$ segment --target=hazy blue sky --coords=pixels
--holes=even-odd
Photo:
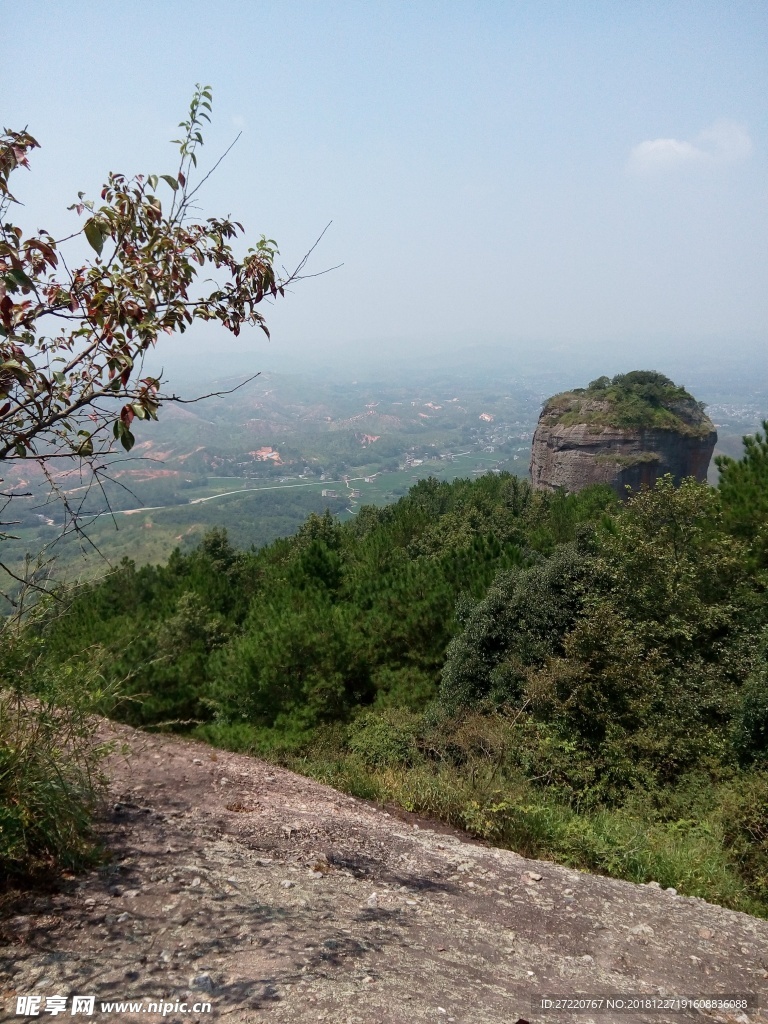
[[[60,231],[74,215],[63,212],[80,188],[95,196],[107,170],[173,172],[177,156],[169,144],[197,80],[214,88],[214,119],[202,160],[211,162],[242,128],[242,139],[204,190],[205,212],[234,214],[256,236],[263,232],[278,240],[287,266],[296,262],[329,220],[334,222],[312,263],[315,270],[343,261],[344,268],[301,286],[269,314],[275,350],[291,357],[353,345],[375,351],[387,339],[406,339],[408,345],[553,343],[573,349],[611,342],[616,361],[633,363],[633,349],[649,338],[673,353],[702,339],[718,340],[725,352],[768,335],[768,4],[760,0],[457,2],[200,2],[187,0],[13,3],[0,0],[4,45],[0,76],[0,112],[7,127],[28,126],[44,146],[17,185],[32,224]]]

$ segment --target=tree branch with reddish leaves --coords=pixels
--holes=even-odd
[[[244,233],[243,225],[229,218],[194,219],[190,202],[229,149],[198,184],[193,184],[204,123],[210,120],[211,88],[197,85],[179,140],[180,162],[176,174],[126,176],[110,172],[98,205],[81,194],[70,209],[85,218],[81,230],[59,241],[43,230],[29,237],[7,217],[16,200],[8,185],[12,172],[30,166],[29,156],[39,143],[26,131],[4,131],[0,138],[0,460],[72,458],[86,462],[107,454],[117,442],[128,452],[134,444],[133,420],[157,419],[162,403],[183,401],[178,396],[163,394],[161,379],[141,375],[145,355],[167,334],[183,333],[194,322],[218,322],[235,336],[248,324],[270,333],[259,307],[264,300],[284,296],[287,285],[301,279],[312,247],[293,272],[276,275],[277,243],[263,236],[239,259],[232,247]],[[94,253],[92,259],[70,270],[60,245],[83,234]],[[164,207],[162,193],[171,192]]]

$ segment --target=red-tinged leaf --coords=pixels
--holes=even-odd
[[[8,412],[11,407],[11,402],[6,402],[0,409],[0,416],[4,415]]]
[[[121,410],[120,415],[120,419],[125,428],[129,428],[135,416],[134,409],[129,405],[125,405]]]
[[[32,239],[26,243],[27,250],[35,248],[41,252],[44,258],[52,268],[55,268],[57,264],[57,258],[55,252],[50,246],[38,239]]]
[[[179,170],[178,177],[178,181],[181,186],[185,186],[186,182],[186,180],[184,174],[180,171]]]
[[[11,324],[11,315],[14,305],[10,297],[6,295],[0,301],[0,317],[6,329],[10,330]]]
[[[125,312],[128,316],[140,322],[144,319],[144,314],[138,303],[132,300],[128,300],[122,304]]]

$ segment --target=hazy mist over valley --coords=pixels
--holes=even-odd
[[[260,362],[280,367],[296,361],[278,359],[261,343],[254,353],[226,352],[216,359],[218,375],[212,378],[170,359],[166,372],[170,391],[187,398],[237,388],[232,394],[187,405],[168,405],[159,423],[140,424],[131,456],[116,455],[102,490],[93,489],[81,510],[83,524],[91,523],[97,550],[75,538],[56,542],[54,550],[72,572],[99,572],[102,551],[109,549],[113,563],[126,556],[140,563],[165,560],[176,545],[187,551],[213,526],[224,526],[238,547],[258,546],[294,532],[310,512],[331,511],[343,520],[355,516],[362,505],[391,503],[404,495],[415,482],[430,476],[445,480],[503,471],[528,479],[531,441],[542,405],[550,395],[586,384],[597,375],[639,368],[625,359],[654,359],[703,402],[719,433],[715,454],[739,456],[743,435],[754,433],[768,415],[768,376],[754,373],[755,350],[745,346],[743,354],[702,347],[700,360],[647,347],[627,357],[616,352],[492,346],[443,348],[413,356],[402,346],[358,348],[327,366],[318,351],[304,373],[263,370],[250,382],[245,372]],[[5,546],[16,559],[57,539],[58,520],[41,503],[48,491],[40,478],[14,542]],[[76,472],[62,470],[62,481],[75,498],[84,489]],[[10,479],[35,481],[29,472],[17,467]],[[708,479],[718,481],[713,459]]]

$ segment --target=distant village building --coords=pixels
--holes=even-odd
[[[277,464],[282,464],[281,457],[277,451],[270,447],[264,446],[257,450],[248,453],[254,460],[263,462],[270,461],[274,462]]]
[[[348,497],[354,498],[358,498],[362,496],[362,491],[359,489],[351,489]]]
[[[338,498],[338,491],[331,489],[323,489],[321,493],[321,497],[332,498]]]

